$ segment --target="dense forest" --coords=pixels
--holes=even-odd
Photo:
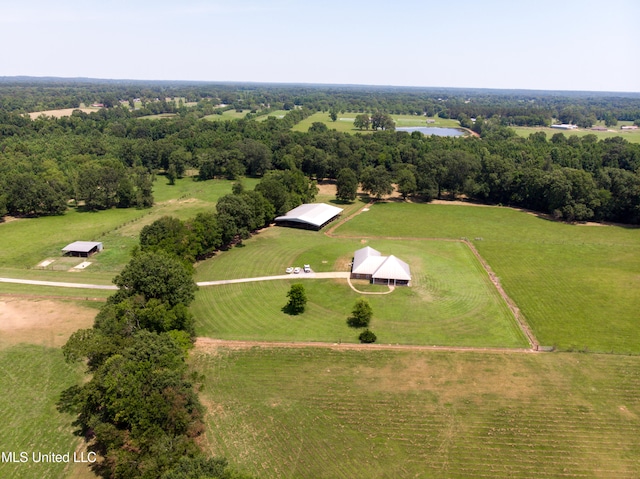
[[[507,126],[513,123],[535,124],[555,120],[577,122],[580,117],[640,120],[640,97],[636,95],[574,94],[448,90],[437,91],[397,88],[336,87],[155,83],[13,81],[0,83],[0,213],[23,216],[61,214],[70,205],[96,210],[114,207],[147,207],[153,203],[152,181],[155,174],[166,174],[172,182],[195,168],[199,182],[219,176],[234,179],[245,175],[261,177],[270,171],[298,171],[315,180],[336,179],[340,170],[351,169],[360,181],[374,176],[399,185],[404,197],[430,198],[461,195],[477,201],[530,208],[569,221],[597,220],[637,224],[640,220],[640,146],[619,137],[599,141],[594,135],[580,137],[557,133],[548,138],[545,133],[535,133],[526,139],[517,137]],[[458,117],[463,124],[473,115],[472,127],[482,138],[451,139],[388,130],[367,134],[338,133],[318,123],[304,133],[290,131],[292,126],[317,110],[427,114]],[[95,100],[109,106],[92,113],[74,112],[70,117],[29,119],[24,113],[36,106],[67,106]],[[225,108],[244,108],[254,112],[242,120],[206,121],[201,118]],[[173,118],[150,121],[140,116],[158,111],[176,113]],[[267,116],[276,107],[290,112],[281,119]],[[129,101],[139,100],[141,107],[132,110]],[[367,188],[375,197],[382,190]],[[179,102],[166,100],[181,95]]]

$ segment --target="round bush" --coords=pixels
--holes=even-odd
[[[371,331],[368,329],[364,330],[359,336],[359,339],[361,343],[373,343],[375,342],[377,338],[375,334]]]

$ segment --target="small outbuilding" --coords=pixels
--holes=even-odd
[[[280,226],[284,226],[315,230],[319,230],[339,217],[343,209],[323,203],[315,203],[313,204],[303,204],[291,210],[284,215],[275,218],[275,223]]]
[[[368,246],[355,252],[351,272],[351,278],[356,279],[366,279],[375,284],[400,285],[409,285],[411,280],[410,268],[408,264],[393,255],[389,256],[382,256],[380,252]]]
[[[71,256],[82,257],[88,257],[95,253],[99,252],[103,250],[103,243],[99,242],[79,241],[75,241],[62,249],[65,255]]]

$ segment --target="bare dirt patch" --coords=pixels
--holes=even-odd
[[[318,192],[319,195],[335,196],[337,191],[336,186],[336,184],[332,182],[322,182],[317,185],[319,191]]]
[[[49,117],[61,118],[62,117],[71,116],[75,110],[79,110],[85,113],[89,113],[93,112],[98,111],[98,108],[68,108],[66,109],[51,110],[45,111],[35,112],[29,113],[30,119],[34,120],[43,115]]]
[[[96,309],[82,306],[71,302],[58,300],[29,300],[18,297],[0,297],[0,347],[22,343],[38,344],[53,347],[59,347],[63,345],[72,333],[78,329],[91,327],[97,313]]]
[[[479,369],[477,363],[464,361],[450,363],[446,361],[437,364],[432,364],[433,358],[429,360],[413,356],[380,368],[361,367],[359,371],[359,381],[371,388],[375,388],[384,391],[410,391],[431,390],[438,393],[442,401],[446,402],[470,395],[470,390],[474,390],[478,394],[483,394],[495,395],[513,400],[521,400],[536,394],[536,388],[530,377],[520,374],[515,365],[510,366],[508,362],[502,363],[500,368],[485,368]]]

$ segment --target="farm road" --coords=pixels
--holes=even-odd
[[[228,340],[216,339],[205,337],[197,337],[195,345],[197,349],[203,351],[211,351],[219,348],[232,349],[250,349],[255,347],[268,348],[319,348],[339,350],[388,350],[425,351],[446,351],[512,353],[539,353],[535,349],[529,348],[467,347],[445,346],[435,346],[400,344],[382,344],[378,343],[372,344],[348,343],[314,342],[283,342]]]
[[[34,285],[45,286],[62,287],[69,288],[92,289],[112,290],[116,290],[119,288],[114,285],[103,285],[89,284],[75,283],[57,282],[34,280],[21,279],[9,278],[0,278],[0,283],[12,283]]]
[[[349,272],[324,272],[316,273],[312,272],[310,273],[303,273],[296,275],[292,274],[235,279],[198,282],[196,284],[201,287],[230,284],[274,280],[297,278],[295,279],[316,279],[349,278]],[[114,285],[105,285],[89,284],[47,281],[7,278],[0,278],[0,282],[45,286],[87,289],[116,290],[119,288]]]

